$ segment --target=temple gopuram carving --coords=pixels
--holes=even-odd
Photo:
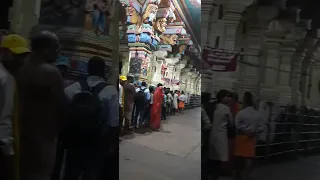
[[[198,33],[200,28],[200,23],[191,18],[194,12],[200,16],[200,1],[193,2],[189,1],[157,0],[120,0],[121,7],[119,7],[121,12],[119,24],[121,44],[120,45],[120,52],[122,57],[122,74],[133,73],[138,81],[145,81],[149,84],[163,83],[167,87],[182,90],[180,75],[183,69],[186,67],[187,63],[191,64],[199,59],[189,58],[186,52],[195,47],[200,47],[197,38],[193,34]],[[199,73],[195,71],[191,73],[199,74],[195,77],[200,79]],[[192,3],[198,3],[198,6],[192,6]],[[196,88],[195,84],[191,89]],[[195,90],[189,90],[190,93]],[[198,44],[194,43],[195,40]]]

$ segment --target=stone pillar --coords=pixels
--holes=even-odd
[[[60,46],[61,54],[68,57],[70,61],[72,71],[80,75],[87,74],[87,61],[94,56],[98,56],[105,60],[105,63],[109,70],[108,79],[109,82],[115,84],[118,79],[118,73],[117,68],[119,64],[118,54],[119,56],[119,42],[118,38],[119,34],[119,18],[117,14],[114,14],[115,6],[116,1],[109,1],[107,5],[106,13],[104,14],[107,19],[105,26],[102,28],[94,26],[92,19],[93,9],[85,9],[89,6],[86,1],[58,1],[60,0],[46,1],[42,0],[41,7],[41,12],[38,25],[33,28],[31,34],[41,30],[48,30],[56,33],[59,38],[61,47]]]
[[[121,62],[122,60],[122,75],[128,76],[127,75],[129,72],[129,61],[131,57],[131,54],[127,52],[123,52],[121,57],[122,57]]]
[[[265,43],[265,47],[263,55],[266,59],[265,58],[266,61],[262,63],[263,69],[262,80],[263,80],[261,88],[260,97],[263,100],[265,100],[273,102],[277,102],[278,100],[278,95],[277,91],[274,87],[278,86],[277,85],[278,79],[277,79],[280,55],[279,52],[280,42],[275,39],[269,39],[269,37]]]
[[[165,59],[163,58],[158,57],[154,56],[152,63],[152,66],[155,67],[156,72],[151,72],[152,75],[151,80],[151,84],[156,85],[159,83],[163,83],[162,79],[161,78],[161,72],[162,64],[164,63]]]
[[[28,1],[22,0],[14,0],[13,2],[13,6],[11,10],[13,12],[10,20],[11,22],[11,31],[15,32],[25,37],[25,38],[29,38],[32,27],[38,24],[39,20],[41,5],[41,0],[32,0]]]
[[[277,92],[279,93],[279,97],[278,102],[280,105],[286,105],[291,104],[292,96],[290,84],[291,63],[291,59],[294,53],[295,49],[293,48],[281,48],[280,51],[280,61],[278,71],[278,75],[277,81],[278,79],[277,86]]]
[[[183,73],[181,76],[180,89],[180,90],[184,90],[185,92],[187,84],[187,79],[185,75]]]
[[[136,80],[144,81],[148,81],[148,75],[150,64],[150,60],[152,55],[147,51],[130,51],[131,55],[130,61],[129,72],[130,73],[134,75]]]
[[[241,14],[231,13],[227,13],[224,17],[224,27],[225,31],[223,45],[225,46],[221,47],[228,50],[235,50],[235,45],[237,34],[237,29],[241,18]],[[223,89],[233,90],[235,88],[236,82],[236,73],[234,72],[214,72],[213,75],[213,85],[214,89],[218,90]]]
[[[320,83],[319,79],[320,75],[320,61],[318,60],[316,60],[313,65],[312,75],[311,82],[310,97],[312,97],[313,98],[309,99],[311,103],[311,107],[318,108],[320,107],[320,103],[319,99],[320,99],[319,87]]]
[[[237,88],[239,95],[240,96],[241,96],[247,91],[254,93],[252,94],[257,94],[257,85],[259,78],[259,64],[261,44],[261,30],[260,26],[254,25],[248,27],[248,33],[244,41],[245,41],[244,48],[245,52],[243,55],[243,62],[239,61],[239,76],[238,81]]]
[[[298,106],[299,107],[301,103],[301,93],[299,89],[301,73],[302,57],[302,56],[301,52],[295,52],[292,59],[292,68],[291,72],[292,72],[291,76],[291,80],[292,98],[292,103]]]
[[[302,62],[301,70],[300,85],[299,90],[300,88],[301,96],[301,104],[302,106],[306,106],[308,103],[308,98],[307,94],[309,87],[309,82],[311,66],[313,60],[308,57],[306,57]]]

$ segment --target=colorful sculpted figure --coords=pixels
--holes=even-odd
[[[174,46],[172,45],[176,45],[178,39],[178,35],[174,34],[172,35],[161,35],[160,37],[164,44],[168,44]]]
[[[127,22],[131,24],[141,25],[141,18],[138,14],[138,13],[134,7],[129,7],[131,6],[127,7],[126,8]]]
[[[166,30],[167,24],[167,19],[165,18],[158,18],[156,21],[155,25],[154,23],[154,29],[161,33],[162,33]]]
[[[156,17],[157,9],[158,11],[158,6],[154,4],[150,4],[147,6],[142,18],[144,23],[151,23],[151,25],[154,21]]]
[[[108,12],[107,12],[109,4],[107,0],[87,0],[85,7],[86,13],[87,11],[86,18],[86,29],[93,29],[95,33],[100,34],[104,33],[105,31],[107,20],[107,16]]]

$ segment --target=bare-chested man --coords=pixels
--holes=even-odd
[[[31,39],[31,43],[32,53],[29,61],[20,71],[17,77],[19,112],[19,128],[20,132],[19,139],[19,158],[20,180],[49,180],[53,170],[55,158],[58,133],[64,118],[63,114],[63,109],[65,105],[64,96],[64,87],[62,78],[58,69],[52,64],[56,59],[59,52],[59,40],[55,34],[47,31],[43,31],[34,35]]]

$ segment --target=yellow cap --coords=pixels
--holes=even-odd
[[[125,81],[127,80],[127,77],[122,75],[119,77],[120,80]]]
[[[13,53],[17,54],[21,54],[31,52],[29,48],[28,49],[28,44],[26,40],[26,39],[21,36],[17,34],[9,34],[11,35],[3,36],[2,38],[1,47],[10,49]]]

